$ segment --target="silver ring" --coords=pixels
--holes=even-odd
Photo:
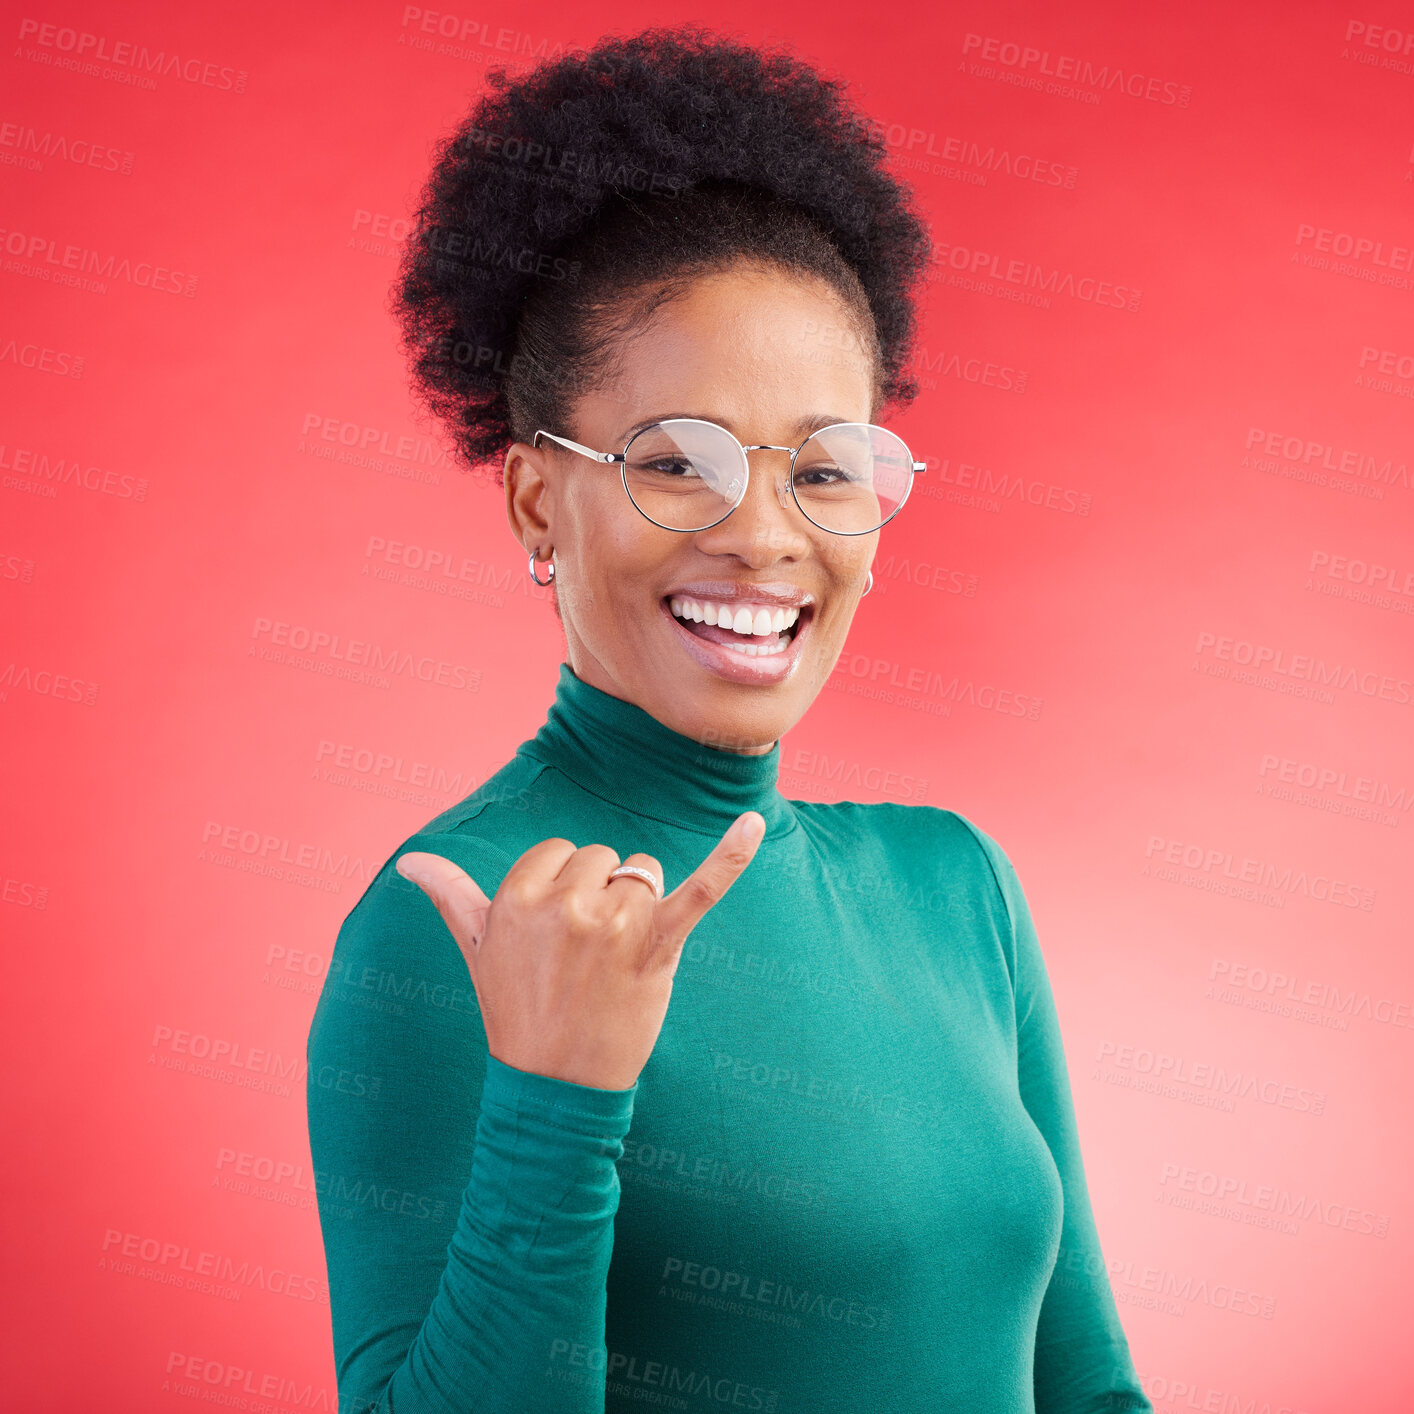
[[[612,879],[619,876],[629,876],[642,879],[651,886],[657,899],[661,900],[662,895],[658,881],[652,872],[644,868],[625,864],[621,864],[611,871],[608,877]]]
[[[529,555],[528,564],[529,575],[536,584],[542,587],[546,587],[553,583],[556,571],[553,559],[553,555],[549,562],[549,576],[545,581],[541,581],[536,574],[536,551],[532,550]]]

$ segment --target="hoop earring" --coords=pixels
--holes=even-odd
[[[873,576],[871,568],[868,572],[865,588],[860,597],[862,598],[870,592],[873,586]]]
[[[529,575],[536,584],[544,588],[555,581],[555,566],[553,560],[553,552],[549,563],[549,578],[542,582],[535,573],[536,553],[533,549],[529,554],[528,569]]]

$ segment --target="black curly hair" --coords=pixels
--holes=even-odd
[[[544,427],[570,436],[575,398],[612,377],[616,343],[699,275],[742,259],[775,263],[823,278],[844,298],[875,370],[876,404],[906,405],[918,392],[907,367],[915,326],[913,288],[930,254],[927,231],[906,189],[886,171],[884,139],[845,99],[843,86],[783,51],[763,51],[688,24],[614,37],[511,78],[502,67],[487,71],[488,88],[462,123],[439,143],[392,293],[392,308],[413,364],[414,387],[426,407],[453,431],[458,454],[469,468],[503,459],[508,446]]]

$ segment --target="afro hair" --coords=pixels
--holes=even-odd
[[[457,453],[469,468],[501,460],[512,441],[529,440],[537,427],[569,428],[575,397],[611,376],[615,342],[697,274],[746,258],[781,264],[826,279],[854,313],[874,362],[877,402],[901,407],[918,394],[907,368],[915,326],[913,289],[929,258],[929,237],[906,189],[887,170],[884,138],[845,98],[842,85],[782,51],[764,51],[687,25],[604,39],[591,49],[551,60],[518,77],[494,67],[470,115],[439,143],[391,296],[420,401],[453,432]]]

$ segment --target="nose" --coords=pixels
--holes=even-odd
[[[779,461],[768,459],[764,462],[758,462],[755,474],[756,479],[761,479],[763,475],[775,485],[780,505],[784,509],[788,509],[790,504],[789,485],[791,470],[791,457],[795,449],[791,447],[771,444],[749,444],[745,449],[749,459],[752,452],[772,451],[788,454]],[[773,476],[776,471],[783,472],[778,476]]]
[[[755,444],[746,447],[749,470],[745,495],[725,519],[697,535],[699,542],[708,537],[702,548],[710,553],[735,553],[747,561],[761,567],[779,558],[801,558],[809,549],[803,514],[793,505],[789,484],[792,447]]]

